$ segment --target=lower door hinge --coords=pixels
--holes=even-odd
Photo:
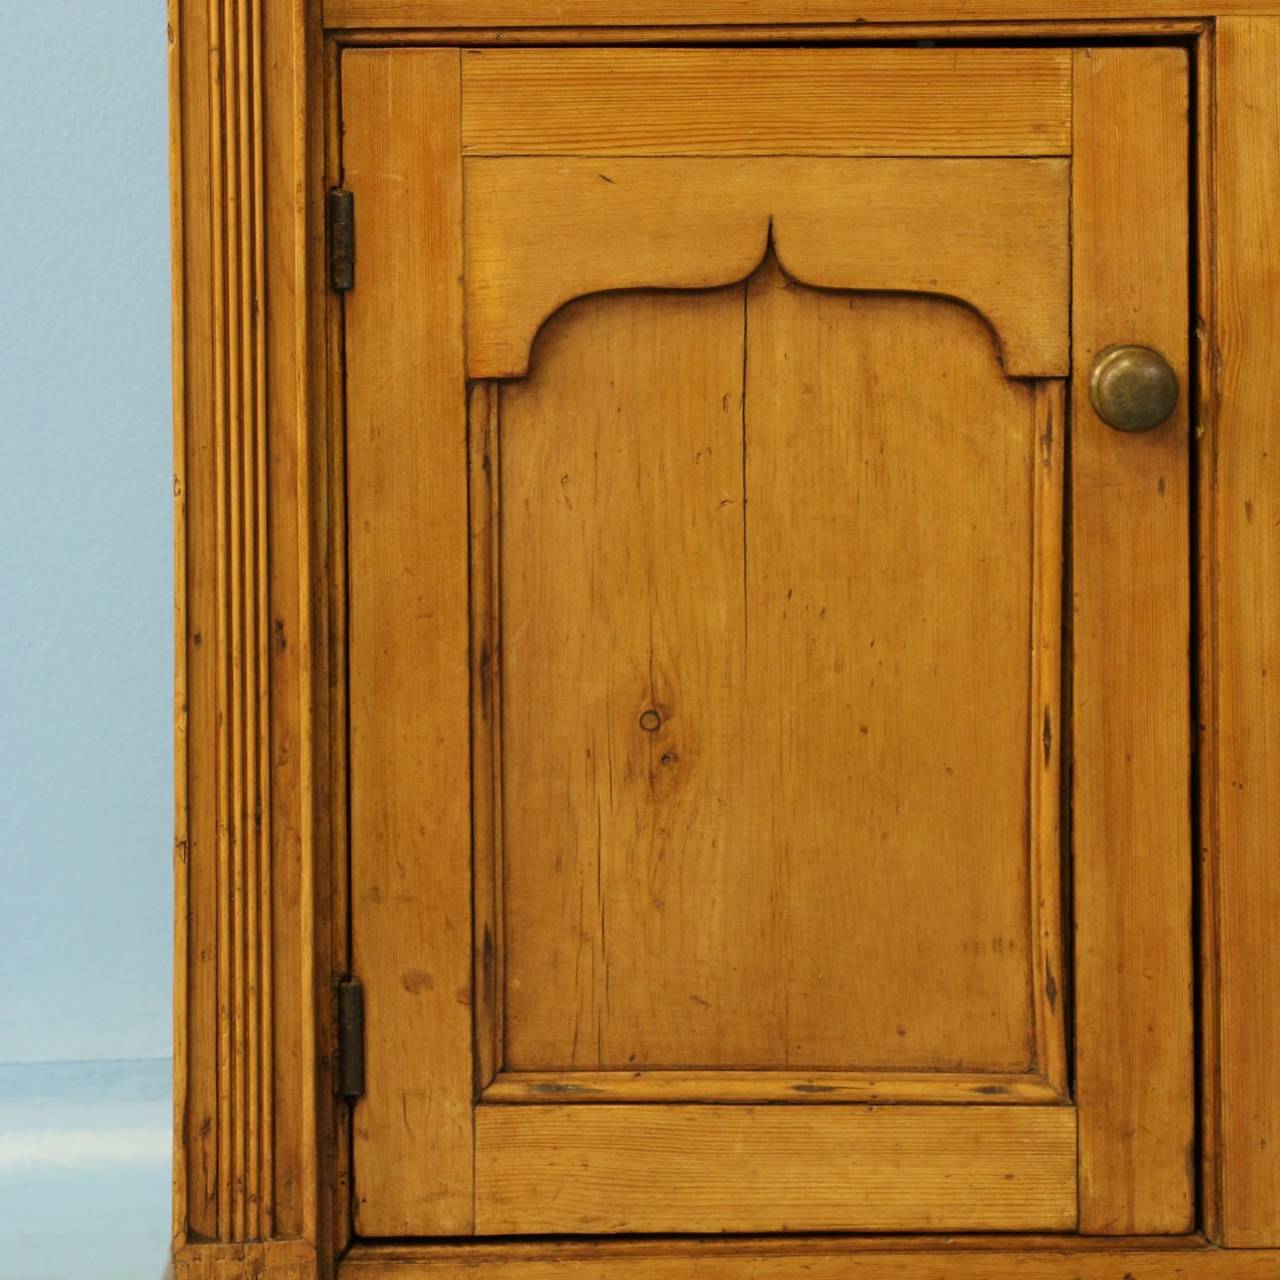
[[[338,1093],[353,1104],[364,1092],[365,1071],[364,1052],[364,989],[358,978],[347,976],[338,981],[337,991]]]
[[[354,288],[355,256],[354,198],[352,191],[341,188],[335,188],[329,191],[328,209],[329,272],[331,288],[337,292],[345,292]]]

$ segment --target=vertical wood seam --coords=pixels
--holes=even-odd
[[[169,151],[172,314],[171,318],[172,374],[174,525],[173,533],[175,610],[174,615],[174,941],[173,964],[173,1068],[172,1091],[173,1135],[171,1233],[174,1243],[182,1239],[187,1198],[186,1151],[187,1024],[185,1014],[188,987],[189,905],[189,787],[187,770],[188,672],[186,633],[190,608],[187,589],[186,418],[185,335],[183,305],[186,281],[186,266],[184,154],[181,108],[183,97],[179,0],[167,0]]]

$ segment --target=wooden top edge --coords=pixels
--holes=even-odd
[[[564,0],[552,7],[539,0],[322,0],[322,23],[329,29],[491,28],[496,29],[629,28],[659,26],[694,28],[762,25],[798,27],[815,24],[834,24],[856,34],[857,29],[890,24],[911,27],[930,24],[971,28],[980,23],[1039,23],[1092,20],[1100,23],[1176,19],[1210,20],[1228,16],[1269,16],[1280,14],[1279,0],[975,0],[963,10],[963,22],[958,22],[954,0],[866,0],[854,13],[844,0],[707,0],[692,14],[684,0]]]
[[[627,46],[683,46],[792,45],[865,47],[913,39],[998,41],[1048,36],[1087,43],[1094,38],[1197,38],[1213,27],[1214,18],[1159,18],[1149,19],[960,22],[956,23],[792,24],[727,24],[699,27],[655,24],[623,27],[580,26],[566,27],[467,27],[391,26],[330,27],[329,34],[342,48],[442,47],[507,48],[586,45]]]

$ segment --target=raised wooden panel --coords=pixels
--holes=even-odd
[[[1063,160],[920,160],[564,158],[469,159],[465,164],[467,344],[468,373],[475,378],[523,376],[536,330],[561,304],[590,292],[641,287],[698,288],[736,283],[757,266],[770,240],[792,278],[828,288],[917,291],[955,297],[980,311],[996,332],[1005,371],[1011,376],[1064,376],[1068,369],[1069,165]]]
[[[564,49],[560,50],[467,50],[463,64],[463,142],[467,155],[517,154],[1052,155],[1070,155],[1071,84],[1069,51],[1052,49],[988,50],[662,50]]]
[[[1189,412],[1186,393],[1172,421],[1145,435],[1129,436],[1105,426],[1090,408],[1087,377],[1096,352],[1116,341],[1146,343],[1164,352],[1188,387],[1188,287],[1187,62],[1182,50],[1095,49],[1076,52],[1076,156],[1073,162],[1073,424],[1072,447],[1073,719],[1076,1096],[1080,1110],[1081,1228],[1092,1233],[1177,1232],[1193,1226],[1194,1105],[1191,937],[1190,547]]]
[[[1052,441],[1062,397],[1003,377],[989,329],[967,309],[934,298],[826,293],[794,285],[771,258],[746,284],[721,290],[602,296],[573,303],[542,330],[529,379],[503,387],[500,401],[501,735],[504,1063],[507,1071],[687,1068],[1063,1073],[1057,878],[1057,755],[1061,470]]]
[[[476,1110],[476,1228],[483,1233],[733,1231],[741,1222],[768,1231],[912,1229],[931,1230],[1070,1229],[1075,1223],[1075,1117],[1071,1108],[863,1107],[647,1107],[597,1106],[483,1107]]]

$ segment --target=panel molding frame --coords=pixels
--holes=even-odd
[[[471,600],[470,605],[474,1002],[474,1070],[478,1103],[553,1103],[566,1097],[593,1102],[810,1102],[1042,1104],[1068,1099],[1070,1072],[1062,976],[1065,970],[1059,810],[1065,704],[1062,554],[1064,525],[1066,385],[1062,378],[1031,379],[1035,452],[1032,477],[1031,624],[1028,690],[1029,723],[1026,789],[1029,823],[1025,852],[1028,886],[1028,966],[1031,1067],[1027,1072],[850,1068],[826,1070],[708,1070],[713,1087],[694,1088],[695,1071],[563,1068],[539,1070],[508,1068],[505,1058],[505,948],[503,902],[502,663],[492,658],[501,651],[501,490],[500,407],[502,379],[476,379],[468,385],[468,450]],[[1000,343],[987,318],[977,312],[997,348]],[[700,293],[672,287],[663,293]],[[954,298],[942,300],[972,310]],[[764,259],[774,252],[770,238]]]
[[[1280,247],[1246,215],[1222,216],[1244,195],[1280,198],[1280,153],[1273,87],[1280,77],[1280,12],[1278,0],[1078,0],[986,0],[954,25],[955,5],[876,0],[848,22],[846,6],[763,0],[690,18],[686,6],[580,0],[556,8],[555,27],[530,5],[452,5],[449,0],[327,0],[169,0],[174,323],[176,670],[174,1255],[177,1275],[304,1280],[343,1275],[435,1280],[466,1264],[492,1280],[757,1275],[783,1280],[810,1274],[816,1258],[828,1276],[953,1280],[1013,1274],[1025,1279],[1263,1280],[1280,1261],[1280,1096],[1251,1045],[1280,1045],[1280,1010],[1249,978],[1280,963],[1280,937],[1268,902],[1256,896],[1258,842],[1273,826],[1264,791],[1235,786],[1235,769],[1274,776],[1280,749],[1259,738],[1241,739],[1226,762],[1215,740],[1252,713],[1265,684],[1259,659],[1280,643],[1280,617],[1232,634],[1250,615],[1251,556],[1267,556],[1263,524],[1247,519],[1245,498],[1266,511],[1280,502],[1280,476],[1257,466],[1272,429],[1248,407],[1280,401],[1280,378],[1264,357],[1270,340],[1262,321],[1280,268]],[[771,1241],[654,1243],[655,1264],[637,1267],[635,1245],[358,1247],[348,1253],[347,1111],[334,1101],[332,982],[347,967],[344,832],[343,564],[339,303],[324,291],[323,192],[339,178],[334,84],[340,44],[879,41],[912,38],[1091,37],[1160,36],[1194,43],[1197,68],[1200,376],[1197,391],[1202,614],[1199,620],[1202,794],[1206,814],[1199,861],[1204,925],[1203,1216],[1207,1235],[1160,1241],[956,1237],[890,1242],[787,1241],[781,1262]],[[255,828],[214,784],[220,776],[254,783],[271,813],[255,848],[269,872],[250,918],[248,885],[225,871],[234,833]],[[235,1108],[218,1047],[250,1018],[269,1027],[273,1053],[257,1057],[258,1112]],[[217,976],[218,918],[241,920],[271,961],[270,985]],[[232,425],[230,392],[254,406],[249,473],[212,465]],[[219,605],[215,565],[246,528],[244,495],[252,495],[265,555],[228,574]],[[212,233],[232,219],[254,265],[250,288],[214,267]],[[254,606],[247,650],[267,659],[242,674],[223,618],[232,598]],[[251,744],[258,766],[233,751],[231,702],[260,709]],[[262,58],[221,56],[228,20],[260,32]],[[261,374],[216,372],[214,353],[246,350]],[[1230,150],[1214,155],[1209,128],[1217,104]],[[1237,947],[1232,967],[1217,963],[1224,937]],[[252,143],[228,163],[227,138]],[[1250,125],[1230,129],[1232,110],[1246,110]],[[252,1136],[258,1192],[248,1190]]]

